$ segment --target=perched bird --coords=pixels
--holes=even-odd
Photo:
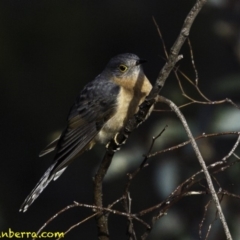
[[[40,157],[56,149],[56,152],[53,163],[47,170],[35,187],[25,200],[19,211],[25,212],[52,180],[56,180],[63,172],[72,161],[77,156],[90,149],[97,143],[106,144],[121,130],[129,119],[138,111],[138,107],[149,93],[152,88],[151,84],[145,75],[141,64],[146,62],[134,54],[127,53],[118,55],[111,59],[101,74],[97,76],[94,80],[86,85],[80,93],[70,111],[68,118],[68,123],[66,128],[62,133],[60,137],[48,145],[47,148],[40,153]]]

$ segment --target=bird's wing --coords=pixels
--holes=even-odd
[[[35,187],[24,201],[19,211],[25,212],[52,180],[56,180],[62,173],[75,156],[80,152],[82,152],[85,148],[98,133],[104,124],[114,113],[116,109],[117,97],[120,90],[118,86],[111,82],[104,80],[99,76],[85,87],[76,101],[70,112],[68,119],[68,125],[67,127],[58,140],[56,148],[57,150],[56,155],[52,164],[47,170]]]
[[[60,136],[59,136],[49,144],[39,153],[39,157],[42,157],[51,152],[55,150],[58,142],[60,138]]]
[[[114,113],[116,109],[117,100],[117,96],[120,90],[118,86],[111,82],[107,81],[101,81],[100,82],[98,78],[89,84],[85,87],[76,101],[70,112],[68,119],[68,125],[63,133],[60,138],[57,145],[57,152],[54,159],[57,163],[51,172],[53,175],[68,165],[71,160],[80,152],[84,151],[88,145],[98,133],[101,129],[104,124]]]

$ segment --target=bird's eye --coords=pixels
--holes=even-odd
[[[126,65],[122,64],[120,65],[119,66],[119,70],[124,73],[125,72],[127,71],[128,67]]]

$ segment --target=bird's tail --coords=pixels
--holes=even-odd
[[[21,206],[19,211],[22,212],[20,211],[24,212],[27,211],[29,207],[38,197],[41,193],[53,179],[56,180],[65,169],[63,169],[58,172],[54,174],[52,174],[52,171],[56,164],[57,163],[55,163],[51,165],[44,174],[35,187],[27,197]]]

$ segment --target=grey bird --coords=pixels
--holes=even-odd
[[[145,75],[141,64],[146,60],[141,60],[136,54],[125,53],[113,57],[108,63],[103,71],[91,82],[86,85],[80,93],[70,111],[66,128],[62,133],[60,137],[48,145],[39,155],[41,157],[55,150],[56,152],[52,165],[46,171],[35,187],[27,197],[19,210],[25,212],[52,180],[56,180],[63,172],[72,161],[74,159],[85,151],[91,149],[96,143],[105,144],[109,142],[124,126],[129,119],[138,111],[138,107],[149,93],[152,88],[151,84]]]

